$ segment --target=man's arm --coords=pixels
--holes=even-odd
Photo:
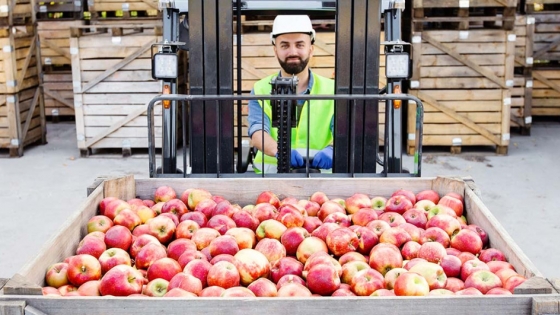
[[[251,144],[259,150],[270,156],[275,156],[277,152],[277,142],[266,132],[261,131],[263,130],[258,130],[253,133],[251,137]],[[264,138],[264,147],[263,144],[263,136]]]
[[[251,139],[251,145],[255,147],[260,151],[269,156],[275,156],[277,151],[277,142],[269,135],[270,125],[270,119],[262,112],[262,108],[258,101],[254,100],[250,100],[248,106],[248,134]],[[253,96],[255,91],[250,91]],[[263,136],[264,138],[264,146],[263,143]]]

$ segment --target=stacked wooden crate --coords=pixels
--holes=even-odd
[[[498,154],[506,154],[509,143],[510,131],[510,113],[511,97],[510,90],[514,84],[514,54],[516,38],[513,28],[515,15],[516,1],[474,0],[443,1],[427,0],[415,0],[413,9],[414,13],[412,41],[413,76],[411,80],[409,93],[420,98],[424,105],[423,146],[442,146],[450,149],[452,153],[460,153],[463,146],[493,146]],[[407,151],[410,155],[415,149],[415,126],[416,104],[411,104],[408,109],[408,134]]]
[[[511,113],[511,127],[518,128],[521,134],[529,135],[532,122],[532,115],[531,111],[532,103],[532,92],[533,82],[532,78],[533,64],[533,41],[535,21],[534,17],[518,14],[516,18],[515,26],[514,30],[516,35],[514,75],[514,85],[511,91],[512,96]]]
[[[528,0],[525,4],[526,19],[530,19],[534,21],[534,28],[532,54],[533,61],[532,76],[532,86],[531,93],[532,99],[531,116],[560,116],[560,0]]]
[[[121,0],[87,0],[88,12],[92,21],[99,22],[113,20],[126,21],[130,22],[133,20],[157,19],[162,16],[158,10],[158,0],[129,0],[125,1]]]
[[[41,70],[38,56],[37,41],[32,5],[30,1],[22,0],[0,2],[0,45],[2,49],[0,53],[0,150],[8,150],[10,157],[22,156],[24,147],[34,143],[46,143],[46,133],[43,103],[40,93],[39,83]]]

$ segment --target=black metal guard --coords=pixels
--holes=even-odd
[[[147,113],[148,125],[149,173],[151,178],[158,177],[176,178],[197,177],[213,178],[258,177],[266,178],[281,177],[388,177],[421,177],[423,121],[424,109],[421,99],[408,94],[390,94],[380,95],[376,94],[348,95],[337,94],[333,95],[218,95],[192,95],[170,94],[155,96],[148,104]],[[190,149],[183,147],[183,164],[184,168],[182,174],[166,174],[157,172],[154,123],[154,108],[156,103],[164,100],[171,100],[173,105],[180,101],[184,111],[186,103],[190,103],[191,112],[194,105],[201,105],[205,103],[214,101],[217,106],[226,105],[231,106],[232,101],[250,100],[261,101],[265,100],[276,101],[282,100],[291,101],[303,100],[307,102],[315,100],[325,100],[344,101],[350,103],[353,109],[357,101],[363,101],[367,104],[372,103],[377,105],[377,101],[387,100],[391,101],[395,100],[412,101],[417,104],[416,117],[416,125],[414,163],[414,171],[407,173],[388,173],[387,161],[384,161],[384,167],[381,173],[356,172],[352,170],[348,172],[320,173],[310,172],[309,163],[306,163],[306,172],[271,174],[266,173],[258,174],[252,172],[240,173],[221,173],[218,167],[216,173],[198,173],[188,174],[186,160],[190,154]],[[236,138],[238,142],[238,150],[242,149],[242,135],[238,134]],[[218,134],[221,134],[222,125],[218,125]],[[218,154],[215,163],[219,164],[220,158]],[[309,148],[306,159],[309,160]],[[351,137],[356,137],[352,132]],[[334,146],[338,145],[335,140]]]
[[[277,150],[277,173],[286,173],[290,172],[291,162],[291,142],[292,128],[297,127],[296,111],[297,101],[293,100],[291,101],[284,99],[274,101],[272,105],[272,117],[271,126],[277,128],[278,135]],[[271,82],[272,88],[271,95],[295,95],[298,82],[297,76],[288,78],[278,77],[274,77]]]

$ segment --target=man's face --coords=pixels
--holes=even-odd
[[[310,58],[313,54],[313,46],[311,43],[311,39],[310,35],[301,33],[292,33],[290,34],[283,34],[276,37],[276,43],[274,47],[274,51],[283,70],[290,75],[297,75],[306,69]]]

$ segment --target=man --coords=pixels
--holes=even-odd
[[[295,76],[299,79],[296,94],[306,94],[315,95],[334,94],[334,81],[314,73],[309,69],[308,63],[313,54],[315,33],[308,15],[279,15],[274,21],[271,36],[274,52],[281,67],[280,72],[262,79],[255,84],[251,94],[258,95],[271,95],[271,79],[276,76],[287,77]],[[310,102],[298,101],[298,107],[297,128],[292,130],[291,149],[291,166],[296,169],[305,165],[304,157],[307,153],[307,146],[309,137],[309,154],[312,159],[311,168],[332,169],[333,150],[332,145],[333,140],[334,104],[333,100],[315,100]],[[257,172],[276,173],[277,158],[277,128],[271,128],[272,109],[269,100],[263,101],[250,101],[248,119],[249,128],[248,133],[253,146],[257,148],[258,152],[253,163],[253,167]],[[308,105],[311,114],[308,119]],[[264,159],[264,169],[262,167]],[[309,127],[307,123],[309,118]]]

